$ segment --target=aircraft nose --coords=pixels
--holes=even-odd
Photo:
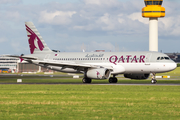
[[[173,62],[172,64],[171,62],[170,69],[172,70],[176,69],[177,65],[177,63]]]

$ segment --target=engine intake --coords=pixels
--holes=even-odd
[[[105,68],[101,68],[97,69],[88,69],[88,71],[86,73],[86,77],[93,79],[108,79],[109,78],[111,74],[110,70],[109,70]]]

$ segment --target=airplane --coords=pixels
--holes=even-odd
[[[47,45],[36,28],[32,22],[25,22],[30,51],[31,54],[18,56],[13,55],[9,55],[9,57],[16,57],[20,58],[21,62],[25,61],[29,63],[44,67],[52,70],[57,71],[69,73],[83,73],[84,75],[82,82],[85,83],[91,83],[93,79],[98,80],[102,80],[109,79],[109,83],[117,83],[118,81],[116,76],[123,73],[125,78],[136,79],[148,79],[151,73],[152,78],[151,83],[154,84],[158,81],[155,78],[156,73],[161,73],[170,71],[174,70],[178,65],[173,61],[165,54],[157,52],[153,52],[149,51],[145,52],[62,52],[51,50]]]

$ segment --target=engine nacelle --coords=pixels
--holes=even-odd
[[[105,68],[94,69],[90,68],[92,69],[88,69],[88,71],[86,73],[86,77],[87,77],[91,79],[108,79],[109,78],[111,74],[110,70],[109,70]]]
[[[150,74],[124,74],[125,79],[126,78],[135,79],[148,79]]]

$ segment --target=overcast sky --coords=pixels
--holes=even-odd
[[[149,22],[148,18],[142,18],[141,13],[142,8],[145,7],[144,0],[0,0],[0,54],[14,54],[19,55],[23,53],[28,55],[30,52],[24,24],[27,21],[32,21],[49,47],[52,49],[68,52],[80,52],[83,48],[88,52],[96,50],[117,51],[149,51]],[[159,18],[159,51],[166,52],[180,52],[180,0],[164,0],[163,4],[162,6],[166,8],[166,18]]]

